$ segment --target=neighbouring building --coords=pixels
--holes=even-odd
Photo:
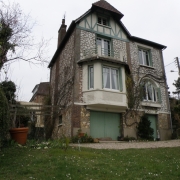
[[[42,127],[40,128],[44,127],[44,115],[45,113],[42,108],[45,100],[45,98],[49,96],[50,87],[50,83],[48,82],[42,82],[39,84],[35,85],[35,86],[32,91],[33,94],[31,99],[30,100],[29,105],[31,105],[30,109],[31,108],[34,109],[35,125],[35,127]]]
[[[49,92],[50,84],[49,82],[41,82],[41,83],[36,85],[33,89],[32,91],[33,95],[31,99],[30,98],[30,102],[43,103],[45,97],[49,96]]]
[[[170,139],[171,135],[171,123],[168,98],[166,79],[164,67],[162,51],[166,48],[166,46],[147,40],[137,37],[131,35],[121,21],[123,14],[105,0],[101,0],[92,4],[91,8],[71,23],[67,31],[66,30],[65,19],[62,20],[62,24],[58,32],[58,42],[57,49],[48,67],[50,68],[50,80],[52,105],[56,106],[60,106],[58,114],[54,114],[52,121],[55,123],[53,137],[60,137],[63,133],[67,136],[72,136],[76,134],[79,129],[95,138],[116,140],[118,135],[122,136],[137,137],[136,127],[141,115],[145,113],[151,122],[151,126],[154,130],[154,139],[160,135],[160,140]],[[127,115],[130,99],[127,94],[135,92],[135,89],[127,89],[126,79],[130,73],[136,86],[142,86],[142,96],[138,106],[138,113]]]

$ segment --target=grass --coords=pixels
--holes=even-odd
[[[0,153],[0,180],[24,180],[29,179],[48,180],[52,180],[56,179],[61,180],[69,179],[74,180],[126,180],[146,180],[150,179],[167,180],[173,180],[180,179],[180,148],[169,148],[147,149],[139,149],[117,150],[98,150],[85,148],[81,148],[81,152],[76,148],[71,147],[66,151],[59,148],[40,149],[36,149],[24,147],[13,147],[9,148],[4,148]]]

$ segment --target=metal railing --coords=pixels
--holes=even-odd
[[[93,48],[84,50],[83,52],[83,56],[85,57],[89,57],[97,55],[100,56],[109,57],[121,60],[122,62],[123,60],[124,59],[120,59],[120,53],[116,53],[116,52],[109,49],[106,49],[98,47],[97,48]]]

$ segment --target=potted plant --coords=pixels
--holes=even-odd
[[[12,127],[9,131],[11,135],[11,138],[19,144],[23,145],[26,144],[27,137],[28,131],[28,121],[30,120],[30,116],[27,114],[29,114],[29,110],[23,107],[18,103],[15,104],[17,105],[12,105],[12,116],[11,114],[12,122]]]
[[[85,132],[84,134],[80,128],[78,131],[78,135],[79,137],[83,137],[85,134]]]
[[[11,121],[10,124],[11,129],[9,131],[11,135],[11,138],[20,144],[24,145],[26,142],[28,130],[27,126],[26,128],[28,122],[30,118],[27,114],[27,112],[28,110],[21,106],[15,99],[16,86],[14,82],[10,81],[4,81],[0,83],[0,87],[2,90],[9,104],[10,118]]]

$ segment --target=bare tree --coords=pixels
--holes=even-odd
[[[40,42],[36,43],[32,34],[32,32],[33,28],[36,23],[32,20],[29,14],[28,15],[24,14],[20,8],[19,4],[15,3],[10,4],[10,3],[6,4],[3,0],[0,0],[0,70],[4,64],[7,63],[11,63],[16,61],[21,60],[36,64],[46,63],[47,61],[47,54],[45,57],[45,52],[47,53],[47,43],[43,38]]]

